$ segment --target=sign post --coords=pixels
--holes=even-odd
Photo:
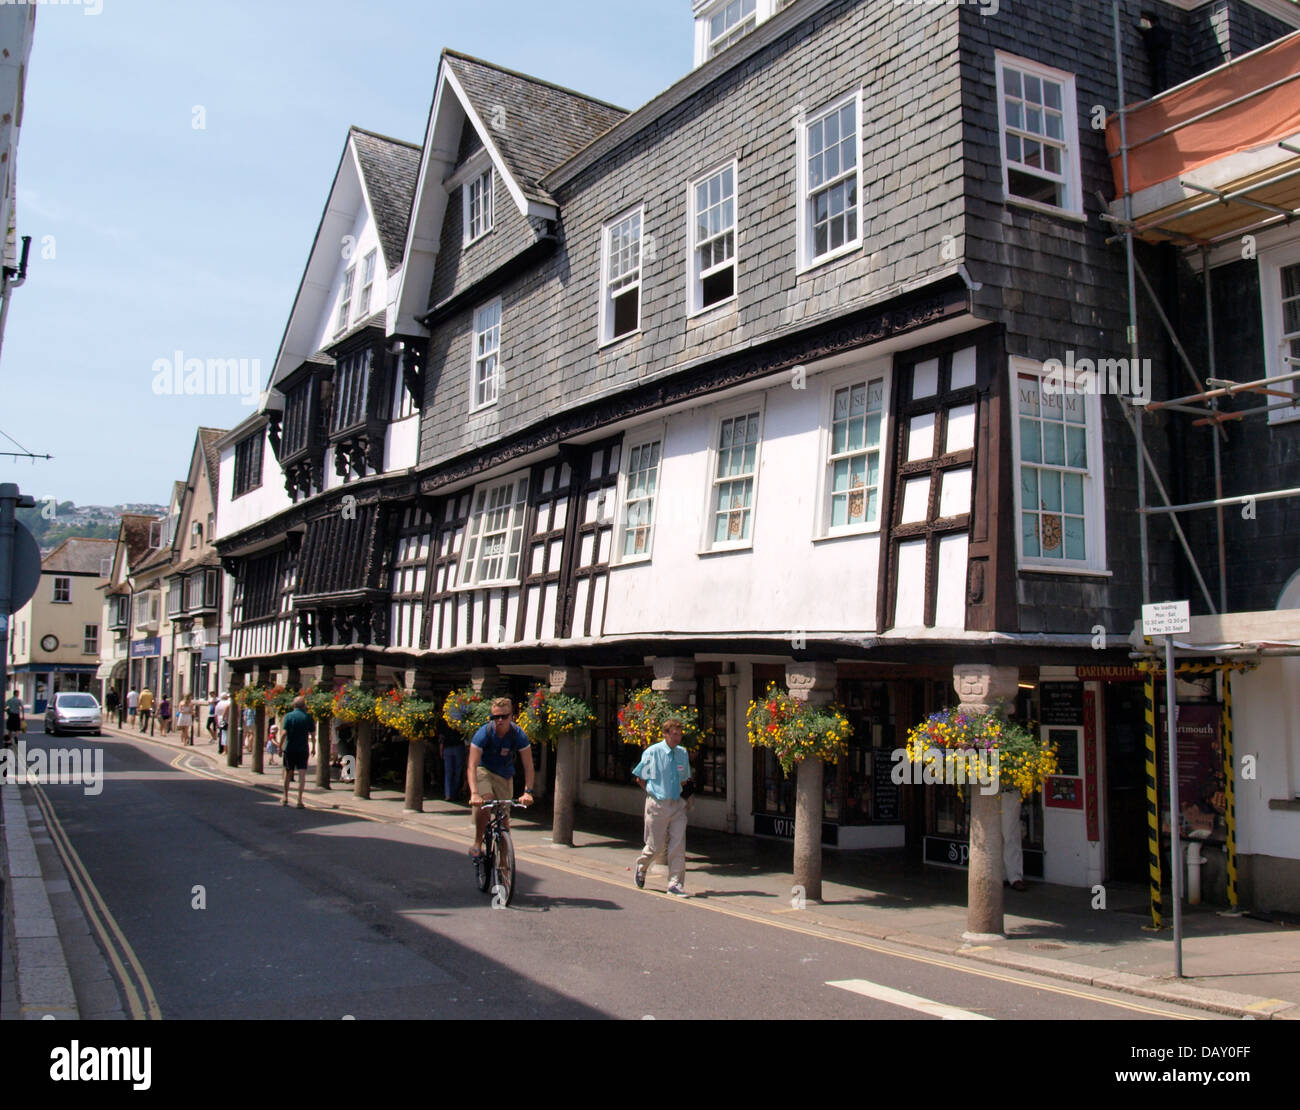
[[[38,586],[41,572],[40,552],[29,530],[16,519],[16,507],[33,508],[36,501],[29,495],[22,495],[15,483],[0,484],[0,701],[4,700],[8,682],[7,664],[9,655],[10,617],[33,596]]]
[[[1182,872],[1177,779],[1175,672],[1173,635],[1190,631],[1189,602],[1184,600],[1142,606],[1143,637],[1163,635],[1165,639],[1166,673],[1166,719],[1168,748],[1171,857],[1171,894],[1173,910],[1175,958],[1174,973],[1177,978],[1182,978],[1182,928],[1181,905]]]

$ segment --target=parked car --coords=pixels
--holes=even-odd
[[[85,732],[101,736],[102,718],[101,708],[96,698],[90,693],[57,693],[46,709],[44,716],[44,731],[58,736],[65,732]]]

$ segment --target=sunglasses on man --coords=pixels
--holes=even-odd
[[[508,721],[510,718],[510,714],[492,714],[490,719],[493,721]]]

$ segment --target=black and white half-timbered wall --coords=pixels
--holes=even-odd
[[[1128,634],[1141,597],[1129,398],[1059,394],[1048,373],[1053,361],[1127,356],[1124,258],[1102,218],[1115,193],[1104,133],[1092,127],[1093,106],[1117,103],[1109,6],[1050,0],[1001,15],[976,5],[884,4],[862,0],[760,1],[761,16],[729,26],[723,4],[696,3],[696,68],[637,112],[449,50],[442,53],[425,142],[419,149],[353,129],[262,412],[228,437],[230,505],[220,544],[234,582],[231,665],[241,675],[327,666],[444,691],[474,678],[520,695],[558,669],[597,706],[599,719],[583,752],[582,804],[639,812],[614,717],[627,690],[647,681],[698,707],[705,727],[695,822],[747,834],[790,835],[792,784],[745,740],[745,705],[772,681],[810,687],[843,703],[855,729],[849,757],[826,775],[825,837],[840,848],[909,847],[967,835],[960,798],[892,784],[890,757],[914,722],[955,701],[954,673],[1040,719],[1044,686],[1078,715],[1059,725],[1067,769],[1096,811],[1027,803],[1022,836],[1048,880],[1083,886],[1124,873],[1125,859],[1143,858],[1109,782],[1133,774],[1117,744],[1137,726],[1131,699],[1102,678],[1129,678]],[[1288,4],[1230,2],[1231,39],[1203,4],[1124,3],[1122,42],[1129,97],[1146,98],[1248,50],[1300,27]],[[1171,531],[1151,525],[1156,582],[1175,590],[1185,572]],[[1169,396],[1171,349],[1150,343],[1155,394]],[[1163,431],[1152,438],[1157,464],[1175,465]],[[251,458],[263,461],[259,487],[248,489]],[[357,256],[376,243],[378,269]],[[1145,305],[1141,329],[1160,327]]]

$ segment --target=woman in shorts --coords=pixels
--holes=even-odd
[[[187,694],[177,707],[176,722],[181,738],[182,745],[192,745],[193,704],[192,697]]]

